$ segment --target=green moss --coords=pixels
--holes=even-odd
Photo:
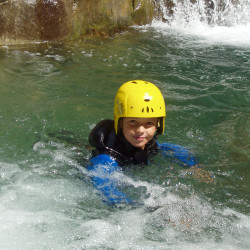
[[[138,0],[134,2],[134,6],[135,10],[131,13],[131,19],[134,25],[135,24],[140,25],[144,25],[152,22],[154,15],[154,5],[152,1],[150,0]]]
[[[73,32],[72,36],[76,38],[78,36],[82,37],[86,36],[108,36],[125,29],[130,25],[131,4],[130,0],[120,0],[119,2],[108,0],[94,0],[90,1],[86,0],[79,3],[76,13],[74,13],[73,25]]]

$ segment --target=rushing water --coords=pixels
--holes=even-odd
[[[216,36],[212,36],[218,27],[200,30],[197,35],[184,27],[181,32],[166,24],[155,22],[152,26],[133,29],[112,39],[91,41],[79,44],[52,44],[48,43],[14,46],[2,46],[0,50],[0,249],[222,249],[249,249],[250,222],[249,217],[249,116],[250,38],[243,39],[250,27],[245,24],[243,33],[237,26],[224,28]],[[202,161],[204,172],[193,173],[167,160],[156,159],[152,165],[127,169],[117,177],[122,179],[128,193],[144,205],[135,208],[127,207],[116,209],[105,204],[90,182],[85,166],[91,154],[87,141],[90,130],[101,119],[112,118],[113,98],[120,84],[130,79],[143,79],[154,82],[161,88],[167,104],[166,132],[159,140],[182,145],[194,152]],[[235,30],[243,36],[232,39]]]

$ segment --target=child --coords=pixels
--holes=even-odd
[[[104,120],[98,123],[89,135],[90,144],[95,148],[93,157],[91,159],[91,165],[87,168],[92,174],[92,181],[95,187],[103,193],[106,202],[112,205],[123,203],[131,203],[132,201],[123,193],[118,190],[118,185],[111,175],[117,171],[121,171],[121,167],[125,165],[142,164],[148,164],[151,155],[154,155],[160,152],[167,156],[171,155],[179,160],[185,165],[189,167],[195,165],[195,158],[183,147],[167,143],[159,144],[156,140],[159,134],[163,134],[165,122],[165,104],[164,99],[159,89],[152,83],[140,80],[133,80],[125,83],[119,88],[115,98],[114,109],[114,120]]]

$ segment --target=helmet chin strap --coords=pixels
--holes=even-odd
[[[124,117],[150,118],[160,117],[160,125],[158,131],[159,134],[162,134],[164,130],[164,123],[166,114],[165,109],[165,102],[162,94],[158,87],[152,83],[142,80],[133,80],[125,83],[121,85],[117,92],[115,97],[114,108],[114,120],[116,135],[120,126],[119,122],[119,118]]]
[[[159,135],[159,134],[157,130],[154,136],[154,139],[157,140]]]
[[[157,132],[158,136],[160,134],[162,134],[164,124],[163,123],[163,119],[164,118],[160,117],[158,123],[157,128]]]

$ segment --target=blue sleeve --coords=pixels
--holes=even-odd
[[[185,147],[169,143],[165,143],[159,144],[157,141],[159,149],[163,152],[164,155],[170,157],[178,159],[184,166],[190,167],[197,164],[197,160],[195,156],[190,153]]]
[[[87,167],[91,174],[92,182],[94,186],[97,190],[101,191],[104,196],[104,200],[110,205],[116,205],[122,203],[132,203],[132,199],[131,201],[125,194],[118,190],[118,185],[117,181],[112,178],[112,175],[116,172],[122,171],[121,170],[121,169],[117,162],[108,155],[104,154],[101,154],[91,159],[90,158],[91,165]]]

